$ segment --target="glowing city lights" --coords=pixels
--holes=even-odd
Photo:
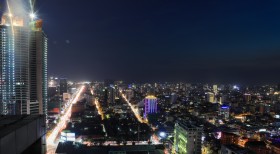
[[[141,123],[148,123],[148,121],[147,120],[143,120],[143,119],[140,115],[140,113],[139,115],[137,109],[135,109],[129,101],[122,92],[123,91],[120,91],[121,95],[130,107],[138,121]]]
[[[85,87],[86,86],[82,86],[78,92],[75,97],[70,103],[69,107],[66,109],[65,114],[63,114],[60,118],[60,120],[56,126],[52,131],[50,135],[47,138],[47,142],[48,146],[49,144],[53,144],[59,132],[64,128],[65,128],[66,121],[70,119],[69,118],[71,114],[72,103],[73,104],[75,104],[78,100],[81,94]]]

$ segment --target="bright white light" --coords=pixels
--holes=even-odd
[[[34,13],[30,13],[30,17],[32,20],[36,18],[36,14]]]
[[[165,132],[161,132],[159,133],[160,137],[165,138],[166,137],[166,133]]]

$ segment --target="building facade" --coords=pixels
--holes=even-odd
[[[30,98],[28,114],[46,114],[47,112],[47,90],[48,86],[47,77],[47,38],[45,34],[42,30],[42,20],[38,20],[31,23],[30,39],[29,62],[30,62],[29,67],[30,90]]]
[[[154,96],[147,96],[144,100],[144,118],[147,118],[148,114],[157,113],[157,98]]]
[[[173,151],[177,154],[201,154],[202,145],[201,141],[202,137],[202,131],[203,131],[202,127],[198,126],[195,125],[188,121],[179,121],[175,124],[174,137],[174,147],[173,145],[174,150]]]

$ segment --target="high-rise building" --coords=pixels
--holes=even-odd
[[[144,118],[147,118],[148,114],[157,113],[157,98],[155,96],[149,95],[151,96],[147,96],[144,100],[144,107],[145,105],[144,114]]]
[[[60,81],[60,95],[63,95],[63,93],[67,93],[68,86],[67,85],[67,79],[65,78],[61,78]]]
[[[27,103],[29,100],[29,55],[29,31],[28,27],[23,24],[23,19],[17,17],[13,18],[8,16],[8,14],[4,14],[2,18],[1,29],[1,44],[2,46],[0,50],[1,54],[1,95],[1,114],[7,114],[11,115],[20,114],[27,114]]]
[[[0,48],[0,57],[1,55],[0,62],[1,67],[0,86],[1,90],[0,97],[1,101],[0,108],[0,114],[5,114],[3,115],[10,114],[14,114],[15,110],[16,103],[15,98],[15,78],[14,59],[15,59],[14,54],[14,50],[13,41],[13,37],[11,37],[12,29],[5,25],[1,25],[0,28],[1,37],[0,38],[1,43]]]
[[[42,20],[28,20],[25,15],[15,16],[17,15],[3,14],[0,29],[0,40],[1,44],[0,51],[0,59],[1,77],[0,88],[1,86],[0,95],[0,114],[8,115],[23,114],[46,114],[47,107],[47,39],[42,30]]]
[[[47,90],[48,86],[47,73],[47,38],[45,34],[42,30],[42,20],[36,20],[38,21],[34,21],[30,24],[31,26],[30,36],[29,57],[29,69],[30,91],[30,101],[28,114],[46,114],[47,112]]]
[[[202,127],[196,125],[189,121],[179,121],[175,124],[174,137],[174,150],[176,154],[201,154],[201,145],[202,145],[201,141],[202,137]]]

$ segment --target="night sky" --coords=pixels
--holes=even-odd
[[[278,83],[280,79],[280,1],[235,0],[129,0],[37,0],[38,15],[44,20],[44,27],[49,39],[48,75],[57,75],[75,80],[99,80],[110,79],[142,82],[165,81],[207,82],[256,83]]]

